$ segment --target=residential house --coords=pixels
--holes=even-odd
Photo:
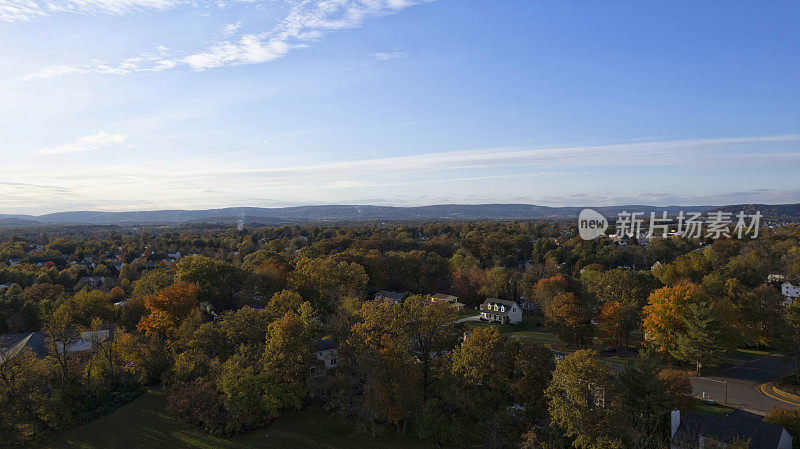
[[[392,300],[395,304],[399,304],[404,301],[408,294],[406,293],[393,292],[389,291],[384,291],[382,290],[377,292],[374,296],[374,300],[383,300],[388,299]]]
[[[21,353],[26,350],[30,350],[38,358],[43,358],[47,356],[46,341],[46,336],[38,332],[30,332],[28,333],[8,334],[0,336],[0,363],[4,363],[7,360]]]
[[[659,261],[656,261],[651,267],[651,271],[654,271],[662,267],[663,264]]]
[[[518,304],[514,301],[503,300],[495,298],[488,298],[480,305],[481,319],[496,322],[512,324],[520,323],[522,320],[522,311]]]
[[[719,415],[713,414],[702,415],[690,413],[681,414],[677,409],[672,411],[671,418],[671,431],[672,449],[687,449],[702,448],[711,441],[717,444],[713,447],[723,446],[737,439],[749,440],[749,449],[792,449],[792,438],[785,428],[780,426],[763,422],[762,417],[740,410],[735,410],[731,413]]]
[[[428,297],[431,302],[444,302],[450,304],[458,313],[464,310],[465,304],[458,301],[459,298],[457,296],[441,293],[437,293]]]
[[[784,282],[781,286],[781,291],[785,299],[784,304],[788,306],[792,304],[795,299],[800,298],[800,287],[795,286],[788,282]]]
[[[105,277],[101,276],[86,276],[80,278],[79,281],[83,283],[83,284],[92,288],[97,288],[106,282]]]
[[[338,346],[336,342],[330,338],[326,338],[317,342],[315,347],[318,363],[310,367],[310,373],[311,377],[318,377],[324,375],[329,370],[337,366],[338,364]]]
[[[49,352],[47,345],[47,335],[37,332],[28,332],[30,333],[8,334],[0,336],[0,364],[26,350],[30,350],[38,358],[43,358],[47,356]],[[90,350],[96,344],[107,340],[113,337],[113,329],[93,331],[80,333],[79,337],[66,345],[68,352],[80,352]],[[56,342],[57,352],[61,352],[65,346],[63,342]]]

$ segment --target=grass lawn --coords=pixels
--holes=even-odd
[[[558,348],[561,344],[554,333],[546,328],[541,326],[543,319],[542,317],[527,315],[523,315],[523,319],[521,323],[512,325],[508,324],[494,324],[483,321],[471,321],[467,323],[472,328],[480,328],[495,327],[502,334],[528,341],[535,342],[551,346],[554,349]]]
[[[469,307],[465,307],[462,311],[458,312],[457,317],[457,319],[465,318],[468,317],[477,316],[481,313]]]
[[[742,360],[747,360],[747,361],[756,359],[770,355],[772,353],[769,351],[746,348],[737,348],[729,353],[729,358],[733,359]]]
[[[355,433],[352,424],[337,415],[323,411],[320,405],[313,405],[301,411],[285,414],[265,429],[225,438],[216,437],[185,426],[171,419],[164,411],[166,401],[162,393],[148,392],[136,400],[97,420],[59,435],[50,441],[40,442],[32,447],[43,449],[79,448],[83,449],[126,448],[202,449],[301,448],[341,449],[378,448],[384,449],[419,448],[434,448],[433,444],[416,440],[414,436],[402,437],[389,429],[374,439],[368,434]]]
[[[792,394],[796,396],[800,396],[800,385],[796,381],[796,377],[793,373],[792,375],[786,377],[779,381],[777,387],[781,390],[788,393]]]
[[[695,404],[691,411],[694,413],[701,415],[720,415],[730,413],[736,409],[734,408],[722,405],[715,403],[709,403],[700,399],[696,399]]]

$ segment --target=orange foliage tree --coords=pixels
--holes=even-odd
[[[638,327],[638,316],[637,312],[632,305],[616,301],[611,301],[603,304],[599,311],[596,319],[598,323],[600,331],[604,340],[609,343],[618,346],[622,346],[623,340],[627,346],[629,334]]]
[[[199,285],[185,282],[180,282],[164,288],[156,294],[148,295],[145,299],[145,305],[150,313],[143,317],[137,327],[138,330],[148,335],[158,335],[170,338],[174,338],[180,325],[190,312],[198,307],[198,301]]]
[[[651,293],[644,309],[643,324],[646,339],[659,351],[668,352],[675,349],[677,334],[683,331],[684,325],[681,319],[682,312],[687,305],[701,302],[706,297],[700,285],[689,282],[683,282],[676,285],[664,287]]]

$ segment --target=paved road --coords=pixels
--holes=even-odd
[[[704,392],[714,400],[720,402],[726,402],[730,405],[760,415],[766,415],[773,407],[788,408],[800,408],[795,405],[766,396],[757,389],[760,384],[777,380],[790,372],[791,368],[782,363],[779,355],[771,355],[755,359],[740,365],[721,370],[713,375],[692,378],[693,393],[700,398]],[[725,396],[726,382],[727,379],[727,402]]]

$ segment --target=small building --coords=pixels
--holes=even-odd
[[[399,304],[404,301],[408,294],[406,293],[393,292],[389,291],[384,291],[382,290],[375,293],[374,298],[376,300],[383,300],[387,299],[392,300],[395,304]]]
[[[763,422],[762,417],[740,410],[735,410],[730,413],[721,415],[685,413],[681,417],[681,412],[677,409],[672,411],[671,418],[671,437],[673,449],[687,449],[702,448],[709,442],[717,443],[715,447],[722,447],[736,440],[749,440],[749,449],[792,449],[792,438],[784,428],[778,425]]]
[[[767,278],[767,283],[781,283],[786,281],[785,276],[780,274],[769,274]]]
[[[330,338],[326,338],[317,342],[315,348],[316,356],[318,363],[310,367],[310,373],[311,377],[318,377],[324,375],[329,370],[336,367],[338,364],[338,346],[336,342]]]
[[[43,358],[47,356],[46,338],[45,335],[38,332],[30,332],[28,333],[8,334],[0,336],[0,363],[4,363],[7,360],[27,350],[31,351],[36,358]]]
[[[458,301],[459,298],[457,296],[441,293],[437,293],[428,297],[431,302],[444,302],[450,304],[458,313],[464,310],[465,304]]]
[[[781,286],[781,291],[785,299],[784,304],[788,306],[792,304],[795,299],[800,298],[800,287],[795,286],[788,282],[784,282]]]
[[[651,267],[651,271],[655,271],[661,268],[662,267],[662,263],[660,261],[656,261]]]
[[[518,304],[514,301],[503,300],[495,298],[488,298],[480,305],[481,319],[493,322],[499,322],[505,324],[515,324],[522,322],[522,311]]]
[[[82,282],[83,284],[92,288],[97,288],[103,285],[106,281],[105,277],[101,276],[84,276],[79,279],[79,282]]]

